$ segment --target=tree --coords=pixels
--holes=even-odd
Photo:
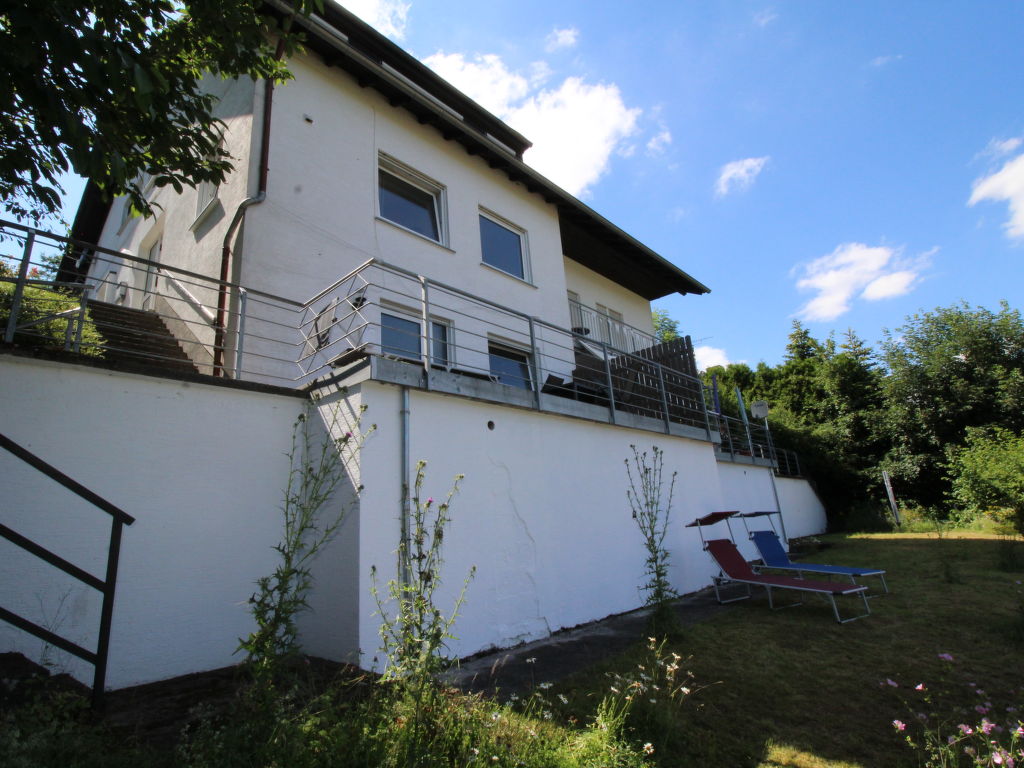
[[[654,334],[657,341],[662,342],[672,341],[680,338],[678,327],[678,322],[670,317],[667,311],[660,309],[652,309],[652,321],[654,328]]]
[[[989,429],[968,428],[964,447],[949,449],[948,477],[951,483],[951,497],[971,511],[983,513],[1005,508],[1011,512],[1014,525],[1019,533],[1024,533],[1024,434],[1017,434],[1006,429],[997,427]]]
[[[913,316],[884,342],[884,361],[890,372],[885,381],[887,431],[893,446],[887,459],[888,469],[901,479],[909,495],[925,506],[942,506],[950,490],[944,462],[947,449],[964,444],[969,427],[998,426],[1018,433],[1024,429],[1024,324],[1020,313],[1003,302],[998,312],[960,304]]]
[[[292,16],[274,17],[261,14],[259,0],[7,0],[0,11],[0,110],[0,199],[6,212],[38,222],[59,208],[59,175],[69,170],[96,182],[106,195],[130,194],[136,211],[152,213],[137,182],[148,173],[158,186],[171,185],[177,190],[206,181],[220,183],[233,166],[220,144],[222,125],[214,114],[217,100],[202,87],[204,77],[269,79],[280,82],[289,76],[281,57],[295,52],[301,38],[291,30]],[[323,10],[323,0],[293,0],[294,14]]]

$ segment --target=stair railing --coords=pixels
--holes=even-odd
[[[4,435],[0,433],[0,447],[112,517],[105,576],[102,580],[0,523],[0,536],[90,587],[102,593],[100,624],[96,650],[89,650],[7,609],[0,607],[0,618],[18,628],[41,639],[49,644],[86,661],[94,666],[92,701],[95,708],[100,706],[104,692],[109,650],[112,616],[123,526],[134,523],[133,517],[30,452]]]

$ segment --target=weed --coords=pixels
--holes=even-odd
[[[664,453],[658,446],[653,447],[650,462],[646,451],[641,453],[635,445],[630,445],[634,458],[625,460],[629,485],[627,496],[632,509],[632,515],[642,535],[647,553],[644,572],[647,580],[640,588],[645,595],[645,604],[654,608],[651,620],[651,632],[658,633],[675,630],[677,622],[671,607],[671,601],[678,596],[668,579],[669,553],[665,545],[677,472],[673,472],[669,484],[667,498],[663,500],[663,467]]]

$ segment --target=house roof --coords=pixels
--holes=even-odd
[[[326,3],[323,16],[296,20],[307,31],[307,47],[317,52],[329,65],[337,66],[352,75],[361,86],[375,88],[394,106],[408,110],[422,123],[432,125],[446,139],[460,143],[470,155],[476,155],[558,209],[565,256],[651,300],[673,293],[706,293],[711,290],[524,163],[521,157],[531,142],[346,9],[334,3]],[[267,0],[267,4],[282,13],[288,6],[281,0]]]

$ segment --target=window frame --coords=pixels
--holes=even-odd
[[[425,353],[429,351],[431,364],[447,369],[454,365],[454,359],[452,338],[453,334],[453,324],[448,320],[432,316],[429,319],[429,337],[425,338],[423,333],[422,316],[409,309],[388,304],[383,304],[380,310],[380,319],[381,337],[379,342],[381,353],[419,364],[423,362]],[[383,336],[385,316],[415,325],[417,329],[416,340],[419,352],[414,356],[410,350],[405,350],[400,353],[395,351],[397,347],[386,350]],[[445,352],[443,361],[435,354],[436,344],[443,344]],[[435,333],[435,329],[444,329],[444,338],[439,338]],[[430,345],[428,349],[423,348],[425,343]],[[412,334],[405,334],[412,338]]]
[[[378,156],[376,183],[376,208],[377,218],[410,233],[447,248],[449,242],[446,189],[444,185],[422,174],[381,151]],[[426,194],[432,199],[434,224],[437,231],[437,239],[384,214],[381,196],[382,190],[381,173],[386,174],[401,183]],[[415,201],[408,198],[403,199],[426,210]],[[393,190],[389,190],[392,194],[401,195]]]
[[[481,206],[478,211],[478,223],[480,230],[481,264],[529,284],[533,285],[532,270],[529,255],[528,235],[526,230],[503,217]],[[521,275],[510,271],[499,265],[488,261],[484,241],[482,223],[484,219],[518,237]]]
[[[531,352],[516,346],[497,340],[489,339],[487,347],[488,361],[488,373],[499,383],[528,391],[533,391],[535,387],[533,368],[533,361]],[[509,383],[502,380],[500,374],[495,372],[493,362],[493,357],[502,357],[508,360],[513,360],[521,357],[521,363],[525,369],[525,377],[516,376],[522,383]]]

